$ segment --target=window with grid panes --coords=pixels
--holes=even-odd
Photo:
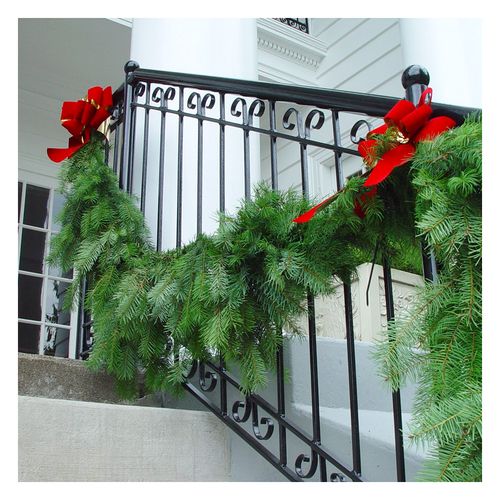
[[[41,354],[60,357],[74,357],[75,351],[77,314],[76,310],[69,312],[62,309],[65,294],[72,281],[72,272],[64,273],[59,268],[48,265],[45,260],[50,248],[50,237],[61,229],[56,218],[64,203],[64,197],[54,189],[18,181],[18,352]]]

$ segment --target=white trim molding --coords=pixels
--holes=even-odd
[[[259,73],[270,79],[281,81],[285,80],[293,82],[297,79],[296,74],[299,69],[301,74],[300,83],[315,84],[315,73],[327,53],[327,46],[320,40],[311,35],[303,33],[274,19],[257,19],[257,40],[259,52]]]

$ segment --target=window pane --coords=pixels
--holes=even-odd
[[[27,229],[23,229],[20,258],[19,269],[39,273],[43,273],[44,255],[45,249],[46,233]]]
[[[47,263],[48,275],[58,277],[60,277],[68,279],[72,279],[73,277],[73,270],[71,270],[67,272],[63,272],[59,266],[55,266],[48,264]],[[56,234],[51,234],[51,240],[55,235]]]
[[[20,318],[41,321],[41,297],[43,278],[21,275],[21,273],[18,278],[18,317]]]
[[[48,203],[50,190],[42,187],[27,185],[26,190],[26,196],[24,212],[24,223],[28,225],[39,227],[47,228],[48,224]]]
[[[46,326],[46,338],[44,346],[44,354],[47,355],[59,357],[68,357],[69,347],[69,336],[70,330],[68,329],[50,326]]]
[[[59,231],[62,225],[58,222],[57,218],[60,213],[61,212],[65,202],[65,197],[60,193],[54,191],[53,207],[52,212],[52,230]]]
[[[63,311],[63,305],[67,290],[70,285],[69,283],[49,279],[47,284],[46,297],[46,306],[45,313],[46,321],[69,326],[71,317],[70,311]]]
[[[26,353],[39,354],[40,325],[34,325],[22,323],[18,323],[18,351]]]
[[[20,182],[18,182],[18,223],[20,220],[20,211],[21,207],[22,189],[22,185],[24,185]]]

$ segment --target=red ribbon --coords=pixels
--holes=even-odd
[[[417,143],[426,140],[430,140],[456,125],[455,120],[445,116],[430,118],[432,111],[430,104],[432,97],[432,89],[428,88],[422,95],[417,106],[406,100],[398,101],[384,117],[384,124],[368,133],[367,138],[359,143],[358,150],[361,154],[365,163],[373,168],[364,183],[364,187],[372,187],[369,191],[362,194],[355,200],[354,212],[362,219],[365,215],[363,205],[371,198],[376,195],[377,185],[387,178],[395,168],[407,163],[414,156]],[[309,221],[318,211],[323,209],[335,200],[335,194],[294,219],[295,223],[304,223]],[[392,135],[392,145],[380,158],[376,159],[376,151],[379,141],[376,137],[387,133]]]
[[[367,165],[374,167],[363,185],[369,187],[376,186],[388,177],[395,168],[405,164],[414,156],[417,143],[426,140],[430,140],[456,125],[454,119],[444,116],[430,118],[432,111],[430,104],[433,90],[429,88],[423,93],[417,106],[406,100],[398,101],[384,117],[384,125],[377,128],[367,134],[367,139],[358,144],[358,149]],[[375,151],[378,145],[378,141],[374,136],[388,133],[393,135],[392,146],[377,160],[375,156]]]
[[[61,125],[66,128],[72,136],[69,140],[67,148],[48,148],[47,153],[50,159],[55,162],[60,162],[70,157],[89,142],[92,130],[97,130],[102,123],[110,116],[109,109],[113,103],[111,87],[102,88],[98,86],[87,89],[87,98],[74,102],[64,102],[62,106],[61,117]]]

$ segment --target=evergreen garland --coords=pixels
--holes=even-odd
[[[411,315],[388,326],[391,334],[379,342],[376,353],[381,373],[395,389],[412,377],[419,385],[412,439],[434,444],[433,456],[421,477],[434,480],[480,480],[481,472],[481,123],[473,119],[431,141],[419,143],[411,168],[399,168],[379,187],[377,197],[368,198],[364,206],[365,216],[362,220],[353,211],[354,202],[365,190],[362,178],[351,178],[332,204],[306,224],[297,225],[291,221],[310,205],[294,192],[274,192],[264,185],[258,187],[252,200],[245,201],[234,215],[221,215],[219,229],[213,236],[201,235],[181,249],[158,253],[153,249],[143,217],[132,198],[120,190],[115,175],[104,162],[103,144],[97,136],[67,161],[61,172],[62,189],[68,199],[60,217],[62,231],[52,239],[50,261],[66,270],[74,269],[75,278],[67,305],[78,295],[82,279],[87,276],[89,292],[84,302],[94,321],[94,343],[88,364],[95,369],[105,368],[117,381],[121,394],[132,399],[137,393],[138,368],[143,371],[147,391],[177,391],[193,359],[208,360],[222,352],[226,361],[239,367],[243,392],[252,392],[266,383],[267,371],[274,368],[276,348],[283,342],[282,331],[298,334],[297,320],[303,312],[307,292],[317,295],[332,293],[333,275],[347,282],[353,279],[357,265],[371,260],[374,246],[383,236],[383,253],[389,256],[393,267],[420,273],[420,238],[433,248],[441,267],[438,284],[426,284]]]
[[[154,250],[142,215],[131,197],[119,189],[116,177],[105,163],[101,139],[97,136],[67,161],[61,172],[62,189],[68,199],[60,216],[62,231],[53,238],[49,260],[67,270],[74,268],[75,280],[67,296],[68,304],[77,297],[83,277],[87,277],[89,290],[84,305],[92,316],[95,335],[89,365],[94,368],[103,368],[116,377],[120,394],[132,398],[137,392],[137,368],[143,370],[147,391],[178,390],[191,359],[206,360],[222,352],[226,361],[240,367],[242,391],[249,392],[265,385],[268,370],[274,368],[276,348],[282,343],[282,331],[298,334],[297,320],[305,311],[304,304],[308,291],[317,296],[333,292],[333,274],[350,281],[357,266],[369,259],[376,231],[368,231],[360,238],[363,222],[352,211],[354,199],[360,188],[361,179],[352,180],[333,208],[309,225],[297,226],[292,219],[306,209],[308,202],[295,192],[276,193],[263,185],[258,187],[253,200],[245,201],[235,215],[222,215],[218,231],[213,236],[201,235],[181,249],[159,253]],[[380,202],[367,209],[367,218],[374,228],[381,217]]]

